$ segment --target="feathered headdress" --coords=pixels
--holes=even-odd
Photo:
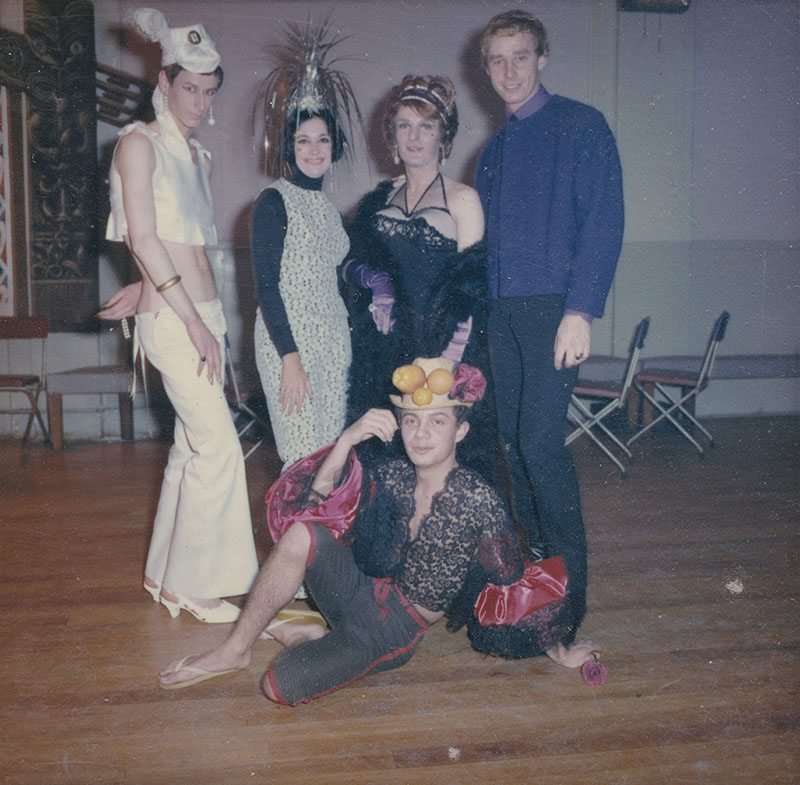
[[[288,175],[288,166],[285,159],[288,126],[293,114],[299,114],[304,111],[314,114],[326,113],[337,127],[329,129],[333,136],[341,135],[345,154],[351,155],[352,151],[342,128],[342,121],[346,121],[351,138],[355,125],[363,127],[362,118],[354,92],[346,75],[332,66],[346,58],[328,59],[332,49],[344,39],[337,36],[329,37],[329,19],[316,26],[309,18],[305,24],[286,23],[287,42],[278,50],[282,62],[267,75],[260,91],[257,110],[263,105],[263,123],[266,167],[268,175],[283,176]]]

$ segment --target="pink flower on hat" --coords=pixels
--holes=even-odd
[[[481,400],[485,394],[486,388],[486,380],[480,369],[463,363],[461,363],[456,368],[454,372],[454,380],[453,385],[449,393],[451,399],[456,399],[464,403],[473,403]]]

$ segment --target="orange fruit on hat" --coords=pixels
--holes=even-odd
[[[398,367],[394,372],[392,378],[393,385],[403,393],[412,393],[423,386],[426,378],[424,370],[418,365],[409,364]]]
[[[413,393],[412,398],[413,403],[418,406],[425,406],[431,403],[433,399],[433,394],[430,388],[425,386],[417,388]]]
[[[453,384],[454,378],[451,372],[441,367],[430,372],[427,379],[427,385],[432,393],[440,395],[447,394],[451,389]]]

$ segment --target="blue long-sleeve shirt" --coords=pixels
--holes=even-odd
[[[476,176],[476,186],[482,200],[487,222],[489,297],[493,299],[548,294],[565,294],[564,309],[601,317],[620,253],[624,222],[621,166],[614,137],[600,111],[581,103],[555,94],[530,116],[508,122],[491,139],[482,153]]]

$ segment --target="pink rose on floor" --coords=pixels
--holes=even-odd
[[[599,686],[605,684],[608,671],[604,665],[594,660],[587,660],[581,667],[581,673],[583,678],[586,683],[592,686]]]
[[[449,397],[454,400],[459,400],[465,403],[474,403],[482,399],[486,389],[486,381],[480,369],[463,363],[461,363],[455,368],[453,376],[454,378],[453,385],[449,393]]]

